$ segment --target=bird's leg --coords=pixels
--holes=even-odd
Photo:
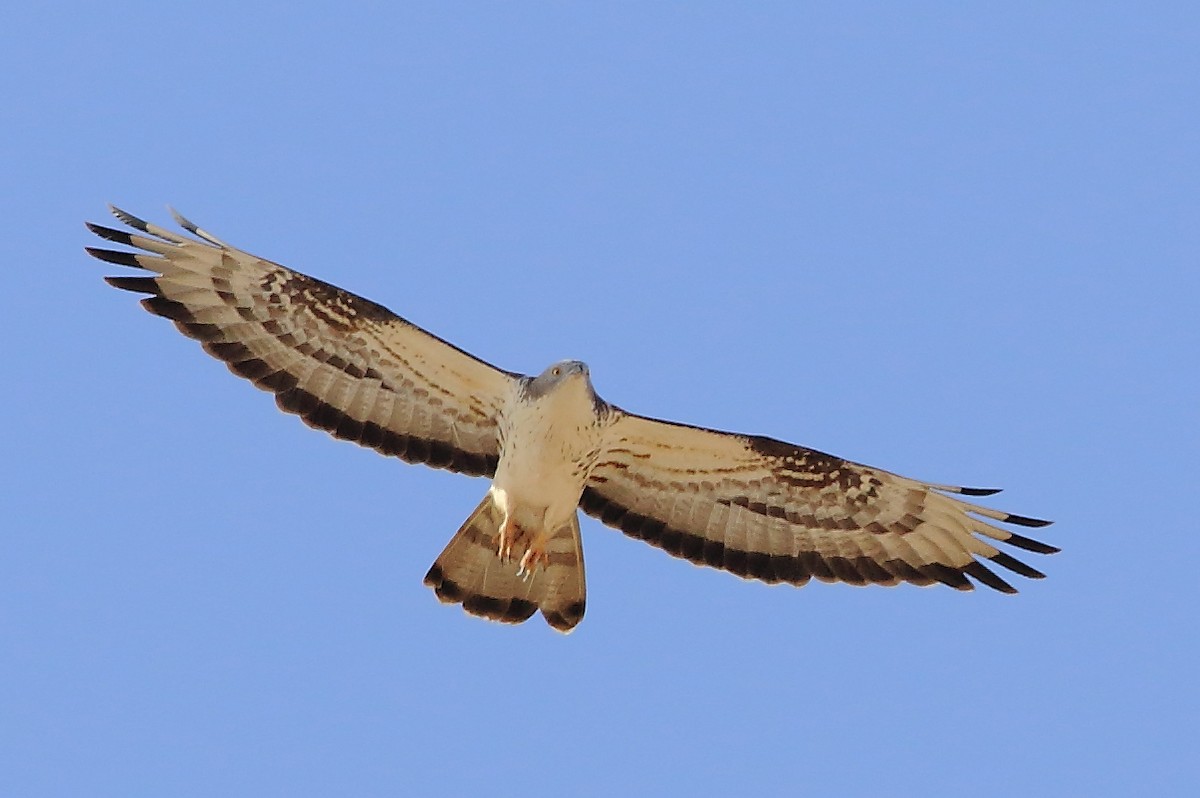
[[[509,562],[512,558],[514,548],[523,536],[523,531],[512,518],[506,517],[499,529],[498,540],[498,556],[502,562]]]
[[[497,554],[501,561],[507,563],[512,561],[514,557],[518,559],[517,575],[525,579],[531,578],[538,568],[549,563],[546,548],[549,535],[532,533],[527,527],[519,523],[511,516],[506,514],[498,529]]]

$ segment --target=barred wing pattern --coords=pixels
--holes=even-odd
[[[171,319],[184,334],[201,342],[206,351],[224,362],[236,374],[273,393],[280,408],[300,416],[308,425],[404,460],[474,475],[493,475],[499,455],[497,420],[506,401],[516,389],[517,375],[501,371],[408,322],[378,304],[230,246],[176,214],[176,221],[197,239],[181,236],[111,207],[113,214],[137,233],[88,223],[88,228],[101,238],[142,251],[130,252],[88,247],[88,252],[100,260],[154,272],[156,277],[106,277],[114,287],[150,295],[141,302],[149,312]]]
[[[1025,577],[1042,578],[1044,574],[992,546],[990,539],[1042,554],[1059,550],[982,520],[1039,528],[1049,522],[992,510],[944,494],[988,495],[997,491],[932,485],[765,437],[731,434],[642,417],[613,409],[617,414],[579,505],[583,510],[604,522],[679,557],[764,582],[803,585],[813,578],[857,584],[942,583],[961,590],[973,590],[971,579],[1008,594],[1017,590],[982,563],[980,557]]]

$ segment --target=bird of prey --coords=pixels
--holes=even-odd
[[[129,231],[88,223],[92,233],[135,251],[88,247],[91,256],[154,275],[107,277],[114,287],[147,295],[141,302],[149,312],[165,317],[240,376],[275,394],[278,406],[316,428],[406,461],[492,479],[490,488],[426,574],[425,582],[443,603],[459,603],[468,614],[518,624],[539,610],[554,629],[570,632],[585,615],[585,578],[577,509],[677,557],[767,583],[845,582],[857,585],[935,584],[971,591],[974,581],[1008,594],[1017,591],[983,562],[1035,579],[1045,575],[996,547],[997,542],[1045,555],[1059,550],[996,524],[1041,527],[1049,522],[987,508],[958,498],[997,492],[923,482],[768,437],[730,433],[635,415],[603,400],[594,391],[584,362],[560,361],[534,377],[501,370],[412,324],[373,302],[227,244],[175,213],[184,236],[110,207]]]

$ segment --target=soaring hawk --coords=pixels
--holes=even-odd
[[[1009,594],[1017,591],[983,563],[987,560],[1022,576],[1041,579],[1045,575],[995,547],[995,541],[1045,555],[1059,550],[989,522],[1039,528],[1049,523],[972,504],[948,494],[983,496],[997,491],[925,483],[772,438],[723,432],[635,415],[600,399],[592,388],[587,367],[579,361],[557,362],[535,377],[499,370],[395,315],[381,305],[230,246],[176,214],[176,220],[192,239],[111,209],[133,232],[88,223],[92,233],[139,252],[87,248],[102,261],[147,270],[156,276],[108,276],[111,286],[144,294],[143,307],[168,319],[238,375],[275,394],[279,408],[332,435],[408,461],[492,479],[490,488],[424,578],[442,602],[459,603],[470,614],[508,623],[524,622],[538,609],[553,628],[569,632],[585,615],[585,580],[577,509],[673,555],[762,582],[804,585],[812,578],[856,584],[943,584],[970,591],[975,581]]]

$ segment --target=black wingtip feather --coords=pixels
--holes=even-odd
[[[1009,536],[1004,542],[1022,549],[1042,554],[1051,554],[1058,553],[1062,549],[1045,543],[1013,533]]]
[[[964,573],[981,583],[1000,592],[1013,595],[1019,591],[978,561],[973,561],[962,569]]]
[[[93,247],[85,247],[85,252],[90,255],[100,260],[118,265],[127,266],[138,268],[145,268],[136,261],[137,256],[133,253],[111,250]]]
[[[154,277],[145,277],[108,276],[103,279],[110,285],[116,288],[137,293],[156,295],[158,294],[158,287]]]
[[[196,224],[185,217],[172,207],[168,205],[168,210],[178,224],[187,231],[202,238],[206,237],[201,232]]]
[[[1000,552],[988,558],[993,562],[1007,569],[1027,578],[1038,579],[1045,578],[1045,574],[1010,556],[1002,552]]]
[[[1044,527],[1052,524],[1052,521],[1034,518],[1013,514],[1008,514],[1003,520],[1007,523],[1036,528]]]
[[[962,495],[977,497],[988,496],[994,495],[1001,492],[1002,489],[998,488],[979,488],[961,487],[959,490]]]
[[[94,234],[106,240],[125,245],[133,246],[132,237],[128,232],[112,228],[89,222],[85,222],[87,229]]]
[[[960,590],[968,591],[973,589],[973,585],[964,575],[964,571],[939,563],[929,563],[917,566],[917,570],[924,575],[953,588]]]
[[[141,304],[151,313],[179,322],[190,322],[193,316],[186,306],[181,303],[156,295],[142,300]],[[198,337],[188,332],[183,331],[191,337]]]
[[[1014,523],[1020,527],[1048,527],[1055,521],[1046,521],[1041,518],[1032,518],[1029,516],[1012,514],[1014,512],[1008,512],[1010,513],[1002,518],[1003,523]]]
[[[108,207],[111,213],[122,222],[144,233],[151,234],[148,228],[148,223],[141,219],[111,204]]]

